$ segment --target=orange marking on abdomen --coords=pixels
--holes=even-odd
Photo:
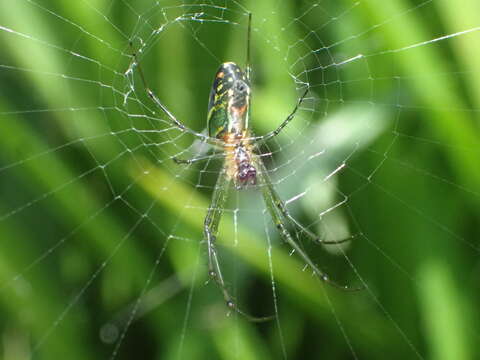
[[[247,108],[247,106],[245,105],[241,107],[237,107],[233,106],[231,107],[233,114],[240,118],[243,117],[244,114]]]

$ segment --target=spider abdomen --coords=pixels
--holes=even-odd
[[[244,71],[236,64],[232,62],[224,62],[219,68],[216,73],[210,94],[208,109],[207,127],[210,137],[222,138],[229,133],[241,134],[243,130],[248,128],[250,95],[250,88],[249,81]]]

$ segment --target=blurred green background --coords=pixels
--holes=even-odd
[[[480,174],[479,159],[480,59],[479,2],[472,0],[458,1],[285,1],[100,1],[20,0],[0,3],[0,314],[1,358],[6,359],[336,359],[478,359],[479,237]],[[214,73],[222,61],[244,62],[248,11],[253,13],[252,46],[253,90],[252,127],[258,135],[274,129],[293,108],[305,82],[311,87],[308,98],[288,129],[261,149],[273,180],[292,214],[310,229],[331,239],[355,236],[346,246],[321,248],[294,231],[294,235],[319,266],[339,283],[366,286],[361,292],[343,292],[319,282],[287,246],[279,241],[255,189],[232,193],[220,227],[220,258],[224,265],[225,278],[241,307],[254,315],[277,314],[274,321],[256,324],[227,311],[220,290],[206,280],[206,253],[202,238],[202,225],[219,167],[218,161],[178,168],[170,157],[195,155],[203,150],[193,137],[173,128],[147,98],[130,55],[135,47],[150,86],[171,112],[197,132],[205,127],[208,95]]]

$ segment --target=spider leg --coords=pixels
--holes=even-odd
[[[285,211],[284,215],[298,228],[315,242],[322,244],[332,245],[335,244],[340,244],[351,241],[352,240],[356,238],[356,235],[352,235],[346,238],[338,240],[323,240],[321,236],[318,236],[300,223],[291,215],[285,207],[283,201],[282,203],[282,208],[286,210]]]
[[[223,154],[211,154],[209,155],[196,157],[196,158],[187,159],[183,159],[175,157],[172,157],[172,160],[177,164],[189,165],[198,162],[205,160],[208,160],[218,158],[223,158]]]
[[[264,165],[260,158],[256,157],[257,168],[260,170],[259,173],[260,179],[263,185],[261,189],[265,204],[280,235],[285,242],[289,244],[292,248],[313,271],[318,278],[332,286],[343,290],[352,291],[358,291],[363,289],[363,287],[358,287],[352,288],[347,286],[341,285],[330,279],[328,275],[319,268],[302,248],[293,238],[287,229],[285,225],[290,219],[298,226],[298,222],[292,217],[286,215],[288,212],[285,207],[279,196],[276,192],[269,178]],[[302,226],[302,228],[306,230],[307,235],[319,240],[317,236]],[[324,244],[333,242],[320,241]]]
[[[191,134],[203,141],[215,145],[221,145],[221,143],[216,139],[210,137],[201,133],[196,132],[187,127],[174,116],[161,101],[150,88],[148,85],[136,53],[133,48],[133,44],[130,40],[129,44],[132,50],[132,62],[130,67],[135,66],[138,68],[140,77],[143,84],[145,90],[147,94],[150,98],[167,116],[172,124],[180,130]]]
[[[249,82],[250,82],[250,76],[251,70],[250,63],[251,35],[251,27],[252,13],[249,12],[248,15],[248,21],[247,40],[247,49],[246,68],[246,75]]]
[[[308,85],[307,87],[302,95],[299,99],[293,110],[287,117],[280,125],[279,127],[272,131],[262,136],[254,137],[253,137],[249,140],[254,141],[264,142],[278,135],[293,118],[295,117],[296,113],[306,97],[307,94],[309,90],[309,89]]]
[[[222,273],[220,263],[218,257],[215,243],[217,237],[219,224],[224,210],[224,206],[227,198],[230,181],[228,178],[225,169],[219,175],[212,197],[211,203],[208,210],[204,223],[204,236],[207,242],[208,260],[208,273],[210,278],[213,279],[220,288],[222,292],[227,306],[231,309],[246,317],[249,321],[259,322],[268,321],[274,318],[272,316],[264,317],[255,317],[248,314],[241,310],[236,304],[225,283]]]
[[[295,219],[290,213],[286,207],[284,203],[274,188],[274,187],[267,174],[265,176],[265,180],[264,185],[268,187],[268,190],[272,197],[273,203],[278,210],[282,215],[293,223],[301,232],[305,234],[309,237],[315,242],[325,245],[331,245],[344,243],[350,241],[357,236],[353,235],[344,239],[327,241],[329,240],[323,240],[321,236],[318,236]],[[257,160],[260,164],[260,171],[266,174],[266,170],[267,171],[261,159]]]
[[[326,245],[325,244],[329,245],[338,244],[344,243],[352,240],[356,236],[353,235],[344,239],[338,240],[333,240],[329,241],[327,240],[323,240],[322,237],[318,236],[311,231],[296,220],[290,213],[286,207],[284,202],[281,199],[278,194],[273,187],[273,183],[272,185],[270,181],[267,185],[272,196],[274,203],[277,208],[281,213],[283,217],[289,219],[298,229],[309,237],[315,242]]]

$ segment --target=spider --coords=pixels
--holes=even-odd
[[[196,132],[188,128],[174,116],[148,86],[135,52],[132,55],[132,66],[136,66],[148,97],[165,113],[171,123],[181,131],[190,133],[200,140],[222,150],[223,165],[218,177],[204,222],[204,239],[207,245],[209,277],[219,286],[223,294],[227,307],[254,321],[265,321],[274,317],[254,317],[241,310],[235,303],[222,275],[221,267],[216,248],[216,240],[230,185],[233,181],[236,191],[251,186],[259,185],[265,205],[281,237],[313,271],[320,280],[340,289],[355,291],[359,289],[340,285],[328,277],[312,260],[287,229],[289,225],[294,227],[317,243],[324,244],[339,244],[351,240],[352,238],[334,241],[323,240],[301,224],[290,214],[274,187],[259,153],[259,146],[280,133],[295,116],[297,111],[305,99],[309,90],[308,85],[291,112],[277,128],[262,136],[254,136],[249,126],[251,89],[250,84],[250,43],[252,14],[248,13],[247,45],[247,59],[244,71],[236,63],[230,62],[222,63],[216,73],[209,98],[207,123],[208,135]],[[212,158],[213,154],[189,159],[172,158],[176,163],[187,165]]]

